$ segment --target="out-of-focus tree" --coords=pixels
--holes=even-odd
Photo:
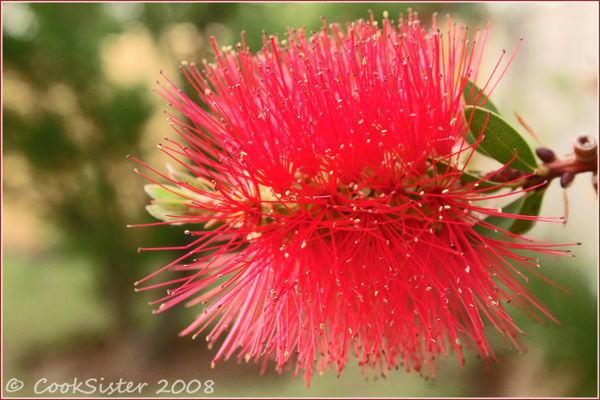
[[[128,327],[132,319],[130,303],[131,282],[140,272],[140,265],[149,260],[132,252],[141,236],[126,232],[125,225],[130,218],[140,217],[127,211],[117,189],[122,174],[116,171],[123,163],[124,154],[137,149],[142,125],[151,113],[151,106],[146,99],[144,87],[118,89],[108,83],[102,73],[99,47],[105,34],[119,31],[119,25],[103,14],[99,4],[61,6],[48,4],[32,4],[19,11],[27,13],[36,30],[32,38],[22,38],[4,34],[5,71],[12,73],[29,88],[35,101],[25,112],[7,106],[4,111],[4,147],[7,154],[15,152],[26,158],[35,187],[35,193],[20,193],[24,201],[35,202],[35,210],[40,211],[59,227],[63,244],[62,251],[70,251],[88,258],[94,263],[99,292],[112,303],[116,322],[120,330]],[[69,103],[62,108],[53,94]]]

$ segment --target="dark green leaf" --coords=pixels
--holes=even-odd
[[[535,221],[518,219],[510,217],[504,217],[492,215],[484,219],[484,221],[500,229],[494,230],[482,225],[478,225],[474,226],[474,230],[479,233],[490,238],[497,239],[506,231],[516,234],[523,234],[533,227]],[[531,191],[520,197],[506,206],[502,208],[502,212],[507,214],[526,215],[538,216],[540,209],[544,193],[544,189],[539,191]]]
[[[525,197],[525,201],[520,211],[520,215],[528,215],[535,216],[539,215],[544,194],[544,190],[529,192]],[[518,219],[513,222],[510,228],[510,232],[517,234],[522,234],[530,230],[534,225],[535,221]]]
[[[484,105],[482,104],[486,97],[486,95],[482,93],[481,97],[477,103],[475,104],[477,97],[482,90],[476,85],[472,81],[468,80],[466,84],[465,88],[462,94],[465,102],[469,105],[476,106],[487,109],[498,114],[500,114],[492,101],[488,98]]]
[[[488,188],[500,185],[500,183],[487,180],[482,180],[481,182],[482,177],[480,177],[472,173],[465,171],[461,173],[457,171],[460,175],[460,179],[464,182],[469,183],[480,181],[478,186],[484,188]],[[436,169],[439,174],[445,174],[447,170],[448,161],[436,161]],[[452,167],[447,171],[452,173]]]
[[[474,226],[474,230],[478,233],[497,240],[503,233],[500,229],[508,231],[515,220],[511,218],[492,215],[484,219],[485,222],[499,228],[498,230],[494,230],[487,227],[487,225],[478,225]],[[519,214],[525,202],[525,196],[522,196],[501,209],[502,211],[509,214]]]
[[[485,125],[484,137],[483,141],[477,146],[477,151],[504,164],[508,163],[513,157],[515,153],[515,149],[518,150],[518,154],[514,161],[510,164],[510,167],[516,169],[527,172],[531,172],[535,171],[537,164],[532,151],[527,143],[515,129],[505,121],[502,117],[495,113],[479,107],[467,106],[464,110],[466,120],[471,122],[469,127],[471,136],[467,135],[467,141],[473,143],[479,136]]]

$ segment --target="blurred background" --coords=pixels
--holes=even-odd
[[[445,28],[445,13],[474,30],[490,22],[492,27],[481,75],[488,75],[504,48],[511,53],[521,36],[525,39],[516,57],[491,98],[510,122],[517,123],[512,111],[517,111],[546,145],[562,156],[571,152],[571,141],[578,133],[598,134],[598,3],[550,3],[418,4],[246,3],[201,4],[118,3],[60,4],[2,3],[3,60],[2,335],[2,381],[18,376],[27,385],[17,395],[32,395],[33,382],[42,377],[59,382],[96,377],[154,382],[161,378],[215,380],[214,396],[595,396],[597,392],[597,283],[598,203],[588,175],[578,176],[569,190],[569,224],[536,226],[531,234],[555,242],[584,242],[574,250],[576,258],[544,258],[541,272],[573,292],[568,295],[538,281],[529,286],[552,309],[562,325],[534,323],[512,312],[525,332],[528,351],[521,354],[505,348],[498,336],[490,331],[499,359],[488,367],[472,356],[462,371],[452,356],[442,362],[435,381],[397,370],[384,379],[366,381],[352,361],[338,380],[333,371],[314,377],[310,389],[305,388],[303,378],[275,374],[270,367],[262,377],[256,364],[219,363],[214,370],[209,367],[212,354],[203,340],[177,337],[195,313],[183,307],[154,316],[148,303],[160,293],[134,293],[132,283],[178,256],[176,251],[137,253],[136,248],[184,244],[183,228],[170,226],[127,229],[126,224],[154,222],[144,209],[147,199],[142,187],[146,182],[132,171],[136,164],[124,158],[129,153],[159,168],[166,163],[155,146],[163,135],[173,136],[162,113],[166,102],[151,91],[161,69],[176,83],[183,84],[178,69],[180,60],[199,61],[213,57],[208,38],[215,35],[220,45],[236,44],[243,29],[250,47],[260,49],[262,31],[284,34],[286,26],[319,29],[322,15],[330,22],[344,22],[367,17],[370,8],[379,20],[386,9],[393,18],[413,7],[427,26],[434,11],[441,13],[440,26]],[[564,216],[563,192],[555,181],[543,200],[542,215]]]

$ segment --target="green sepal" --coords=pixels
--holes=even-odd
[[[518,154],[514,160],[510,163],[509,167],[515,169],[527,172],[534,172],[537,167],[537,163],[532,151],[527,143],[518,132],[499,115],[491,111],[479,107],[467,106],[464,109],[464,113],[467,123],[470,121],[469,131],[465,138],[470,144],[474,143],[485,126],[485,130],[483,134],[484,138],[477,146],[476,151],[496,160],[503,164],[507,164],[512,159],[515,154],[515,149],[518,150]]]

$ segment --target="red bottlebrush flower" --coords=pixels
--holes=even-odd
[[[433,18],[431,31],[426,31],[413,12],[394,26],[386,16],[380,27],[374,20],[353,22],[346,28],[324,24],[322,30],[307,37],[304,31],[288,30],[287,41],[265,36],[262,52],[250,53],[243,39],[236,49],[219,50],[213,40],[217,62],[200,68],[188,63],[181,69],[211,112],[204,110],[170,82],[159,91],[189,122],[169,114],[173,127],[183,139],[182,145],[169,139],[160,147],[188,172],[169,171],[169,185],[150,185],[146,188],[155,199],[148,211],[166,222],[195,224],[186,232],[195,239],[184,247],[186,254],[138,283],[166,270],[187,271],[186,276],[153,286],[173,286],[160,301],[159,312],[182,302],[200,307],[200,315],[182,334],[205,334],[210,345],[225,337],[214,359],[275,360],[280,372],[288,363],[303,373],[308,383],[313,372],[335,367],[339,374],[353,352],[361,365],[384,374],[398,365],[433,375],[436,359],[454,350],[462,366],[464,346],[488,359],[494,356],[483,327],[491,324],[507,342],[520,349],[520,331],[504,308],[510,302],[529,315],[553,318],[523,285],[523,271],[536,273],[537,258],[518,254],[517,250],[563,254],[556,246],[542,245],[496,226],[484,217],[545,221],[553,219],[507,213],[488,204],[495,198],[519,196],[536,188],[497,192],[528,175],[490,186],[485,179],[466,179],[465,168],[483,137],[470,144],[464,139],[470,122],[463,117],[465,103],[462,96],[468,80],[476,81],[488,29],[478,32],[470,43],[466,31],[448,22],[448,34],[440,33]],[[510,162],[485,178],[503,174]],[[483,89],[489,94],[494,86],[489,79]],[[471,93],[481,103],[483,94]],[[501,231],[502,237],[486,234]]]

